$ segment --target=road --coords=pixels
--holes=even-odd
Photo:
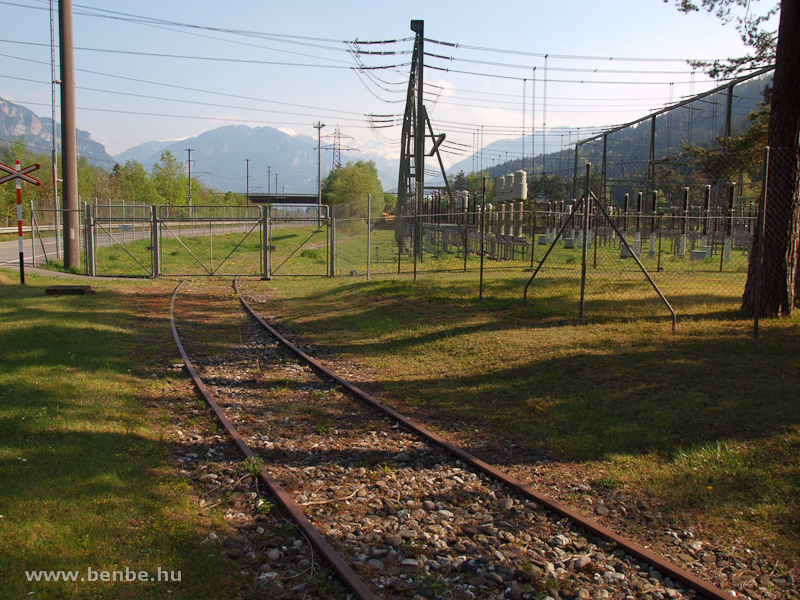
[[[18,240],[0,242],[0,267],[13,268],[18,268],[19,262]],[[37,244],[36,260],[37,264],[42,264],[49,258],[54,258],[56,254],[55,238],[48,238],[45,242],[43,250],[39,240],[37,240]],[[32,257],[33,253],[31,240],[24,240],[24,264],[27,266],[33,266]],[[45,256],[45,251],[47,254],[47,259]]]
[[[25,266],[33,266],[32,257],[35,257],[35,265],[42,265],[48,260],[54,260],[57,255],[56,237],[36,237],[35,244],[29,239],[24,240],[23,250]],[[148,239],[150,235],[150,229],[142,229],[124,232],[114,230],[112,238],[105,227],[101,227],[96,238],[96,247],[102,247],[109,246],[115,243],[121,243],[125,244],[140,239]],[[185,223],[167,222],[167,225],[162,225],[162,239],[167,239],[173,236],[209,236],[208,222],[201,222],[203,227],[196,228],[198,223],[192,223],[189,230]],[[18,269],[19,261],[18,241],[16,240],[0,242],[0,267]],[[257,226],[255,221],[232,222],[228,220],[214,224],[214,235],[229,233],[245,233],[253,230]],[[281,223],[272,226],[276,228],[285,227],[288,224]],[[63,242],[60,242],[61,249],[63,253]]]

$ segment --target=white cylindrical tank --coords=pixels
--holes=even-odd
[[[506,201],[513,199],[513,188],[514,174],[507,174],[505,177],[505,192],[503,200]]]
[[[505,177],[498,177],[495,181],[495,197],[498,201],[502,200],[505,192]]]
[[[519,170],[513,174],[512,195],[514,200],[527,200],[527,172],[523,170]]]
[[[458,191],[456,198],[456,209],[459,211],[463,211],[468,204],[468,200],[469,196],[468,192],[464,191]]]

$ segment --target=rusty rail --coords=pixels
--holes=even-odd
[[[663,574],[699,593],[710,600],[736,600],[733,596],[714,586],[636,543],[623,537],[609,529],[565,506],[553,499],[536,491],[464,450],[449,443],[443,438],[425,427],[383,404],[356,386],[342,378],[306,353],[279,333],[262,318],[243,297],[236,277],[234,281],[234,287],[244,307],[258,323],[281,343],[318,372],[329,378],[349,391],[354,397],[379,410],[405,427],[460,459],[463,462],[493,479],[506,485],[518,493],[551,511],[569,519],[580,528],[608,542],[614,543],[628,554],[647,563]]]
[[[259,479],[269,492],[285,509],[291,518],[314,547],[335,571],[344,585],[351,591],[357,600],[373,600],[377,598],[370,589],[358,576],[312,524],[299,507],[266,469],[262,468],[259,474]],[[183,280],[174,290],[170,304],[170,323],[173,337],[182,357],[187,370],[196,387],[243,455],[247,458],[256,457],[255,452],[248,446],[205,386],[189,358],[180,340],[174,316],[175,301],[178,293],[186,280]]]

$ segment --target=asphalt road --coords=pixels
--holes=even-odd
[[[42,265],[49,259],[55,259],[57,255],[56,237],[49,237],[45,238],[37,237],[34,244],[30,239],[24,240],[23,253],[25,266],[33,266],[33,256],[37,265]],[[125,232],[113,231],[113,238],[102,228],[96,241],[98,247],[110,246],[114,243],[128,243],[137,239],[150,238],[150,233],[149,229]],[[11,241],[0,242],[0,267],[11,268],[18,268],[19,258],[18,241],[15,239]],[[179,223],[169,223],[169,229],[162,230],[162,239],[177,235],[182,236],[208,236],[208,228],[202,227],[187,229],[186,225]],[[237,233],[245,233],[251,231],[256,223],[250,222],[235,223],[223,222],[214,226],[214,234]],[[277,229],[288,224],[277,224]],[[63,241],[60,241],[61,250],[63,254]]]

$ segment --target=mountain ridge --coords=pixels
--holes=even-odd
[[[25,137],[26,146],[37,152],[51,153],[52,149],[52,118],[40,117],[28,108],[4,99],[0,97],[0,140],[10,144],[21,136]],[[110,170],[116,162],[106,151],[102,144],[91,139],[91,133],[78,129],[76,133],[78,156],[86,157],[91,164]],[[57,139],[61,138],[60,124],[57,123]],[[58,153],[63,152],[59,141],[58,146]]]

